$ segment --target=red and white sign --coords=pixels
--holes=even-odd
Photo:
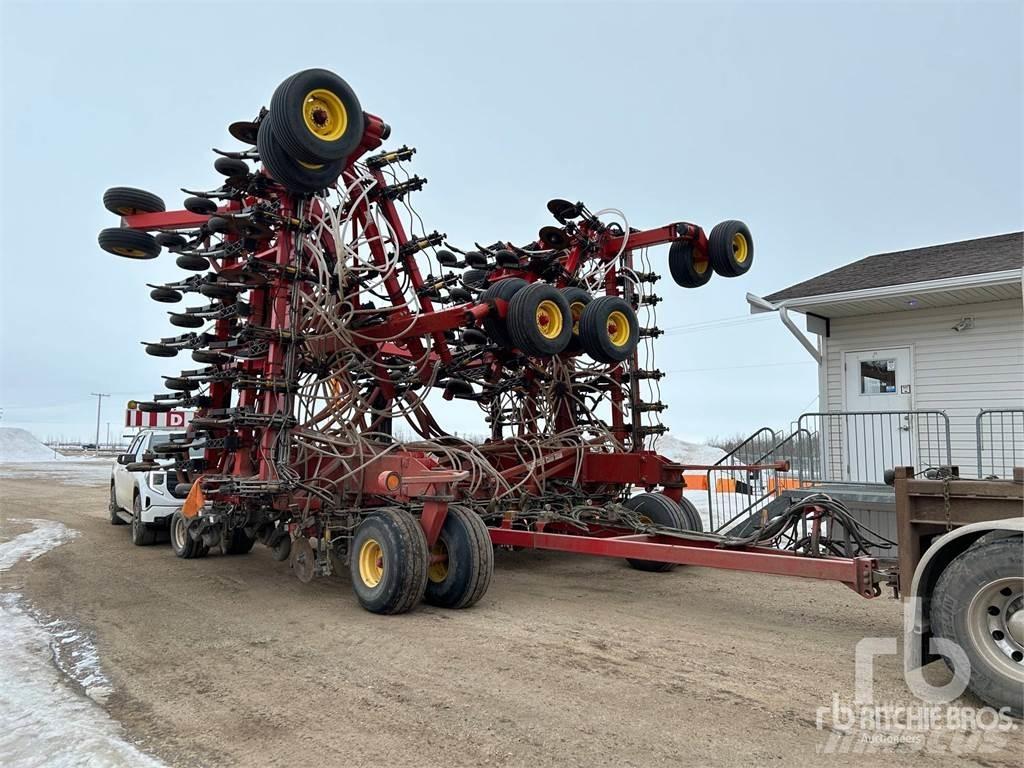
[[[193,416],[193,411],[144,412],[133,409],[126,409],[125,427],[182,429],[190,422]]]

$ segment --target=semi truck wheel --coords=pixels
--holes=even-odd
[[[427,582],[427,569],[429,554],[424,533],[417,519],[407,512],[399,509],[381,509],[368,515],[359,525],[353,538],[350,559],[350,571],[353,588],[360,603],[366,610],[379,614],[397,614],[409,611],[423,598]]]
[[[424,601],[432,605],[448,608],[467,608],[478,602],[487,591],[493,574],[494,552],[486,525],[476,512],[457,506],[450,506],[437,542],[432,550]]]
[[[938,579],[931,599],[931,623],[933,635],[957,643],[969,660],[969,688],[987,704],[997,708],[1009,707],[1018,718],[1024,714],[1024,544],[1020,537],[1010,537],[967,549],[948,565]],[[956,672],[960,672],[949,659],[945,662]]]
[[[173,551],[177,557],[184,559],[191,559],[206,556],[209,548],[199,539],[193,539],[188,531],[188,522],[179,510],[172,517],[170,528],[170,539]]]

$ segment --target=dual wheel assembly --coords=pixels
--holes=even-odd
[[[541,357],[583,352],[601,363],[612,364],[624,361],[634,353],[640,335],[635,310],[622,298],[614,296],[593,297],[588,291],[577,287],[558,289],[546,283],[528,283],[523,279],[510,277],[499,280],[484,290],[479,300],[502,300],[509,303],[505,317],[490,316],[483,321],[484,329],[492,340],[503,348],[515,348],[530,356]]]
[[[669,267],[674,281],[682,287],[695,288],[705,285],[715,272],[724,277],[737,277],[746,273],[752,265],[754,252],[752,236],[746,224],[737,220],[728,220],[715,226],[707,238],[706,248],[699,247],[693,241],[679,240],[672,244],[669,254]]]

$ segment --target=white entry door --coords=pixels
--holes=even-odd
[[[843,417],[843,449],[846,480],[852,482],[881,483],[885,470],[897,465],[914,465],[915,426],[912,415],[906,412],[912,409],[911,349],[907,347],[844,353],[844,378],[845,410],[852,413]]]

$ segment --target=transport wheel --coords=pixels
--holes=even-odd
[[[419,521],[406,510],[385,508],[375,511],[364,518],[357,528],[352,541],[349,567],[353,588],[360,603],[366,610],[379,614],[397,614],[409,611],[423,598],[426,587],[429,555],[425,537]]]
[[[110,499],[108,509],[110,516],[110,524],[117,526],[126,524],[124,520],[118,515],[119,507],[116,501],[116,496],[114,483],[112,481],[110,488]]]
[[[101,249],[118,256],[135,259],[151,259],[157,257],[160,252],[160,247],[152,236],[145,232],[130,229],[116,228],[105,228],[98,234],[98,243]]]
[[[1019,535],[972,547],[955,558],[941,573],[931,599],[931,625],[934,636],[949,640],[960,646],[969,661],[969,688],[986,703],[996,708],[1009,707],[1018,718],[1024,714],[1024,545]],[[955,673],[964,674],[968,670],[957,670],[954,663],[946,658],[946,663]]]
[[[170,539],[173,551],[177,557],[184,559],[192,559],[206,556],[210,549],[199,539],[193,539],[188,530],[188,521],[178,510],[172,517],[170,527]]]
[[[652,524],[687,530],[690,526],[683,509],[671,499],[659,493],[641,493],[630,498],[623,502],[624,506],[639,513],[643,521]],[[627,563],[634,569],[651,572],[667,572],[677,567],[672,563],[659,562],[631,559],[627,559]]]
[[[185,209],[192,213],[203,215],[211,215],[217,212],[217,203],[207,198],[203,198],[194,196],[190,196],[185,199],[183,205]]]
[[[582,343],[579,336],[579,321],[585,307],[591,302],[593,298],[589,292],[580,288],[571,287],[560,290],[569,305],[572,324],[572,333],[566,351],[575,353],[583,350]]]
[[[449,506],[438,540],[432,550],[424,599],[426,603],[445,608],[467,608],[478,602],[487,591],[492,577],[494,564],[494,551],[487,528],[482,519],[473,511],[457,506]]]
[[[479,299],[482,303],[494,299],[509,301],[522,289],[529,284],[521,278],[505,278],[494,283],[483,291]],[[483,329],[492,340],[503,348],[510,348],[513,344],[508,332],[506,319],[493,315],[489,315],[482,321]]]
[[[261,162],[271,177],[290,191],[301,194],[315,193],[334,184],[344,168],[346,159],[319,163],[307,163],[290,156],[279,143],[273,132],[272,123],[268,120],[264,120],[260,127],[258,137],[258,146]]]
[[[309,69],[292,75],[278,86],[271,99],[270,114],[261,125],[272,124],[275,137],[289,156],[298,161],[313,164],[328,163],[345,160],[359,145],[365,131],[365,120],[361,106],[353,90],[344,80],[332,72],[321,69]]]
[[[530,356],[549,356],[558,354],[564,351],[572,335],[572,324],[569,303],[557,288],[545,283],[534,283],[516,293],[509,305],[506,326],[514,346]]]
[[[157,536],[157,531],[153,528],[141,520],[142,507],[140,495],[136,494],[133,501],[131,528],[132,543],[137,546],[147,546],[155,543]]]
[[[669,268],[674,281],[682,287],[687,288],[701,287],[711,279],[713,272],[709,257],[706,253],[701,254],[694,248],[693,243],[679,240],[672,243],[669,254]]]
[[[712,230],[708,238],[708,254],[714,271],[725,277],[735,277],[746,273],[751,267],[754,254],[753,242],[749,229],[742,221],[730,220],[718,224]]]
[[[183,297],[182,293],[176,290],[163,287],[159,287],[153,289],[150,293],[151,298],[156,301],[163,303],[178,303]]]
[[[639,336],[638,322],[633,308],[621,298],[613,296],[605,296],[593,300],[584,307],[580,320],[580,339],[586,353],[596,361],[609,364],[620,362],[631,356],[636,348]]]
[[[114,187],[104,191],[103,202],[105,208],[112,213],[122,216],[133,215],[143,213],[149,213],[164,212],[166,209],[164,201],[156,195],[143,190],[129,187]]]
[[[255,537],[248,536],[243,528],[234,528],[222,537],[221,545],[222,553],[226,555],[240,555],[249,553],[253,547],[256,541]]]
[[[204,257],[196,255],[181,255],[176,258],[176,264],[179,268],[190,271],[207,271],[210,267],[210,262]]]
[[[171,325],[184,328],[199,328],[204,326],[206,321],[201,317],[191,314],[169,313],[169,321]]]

